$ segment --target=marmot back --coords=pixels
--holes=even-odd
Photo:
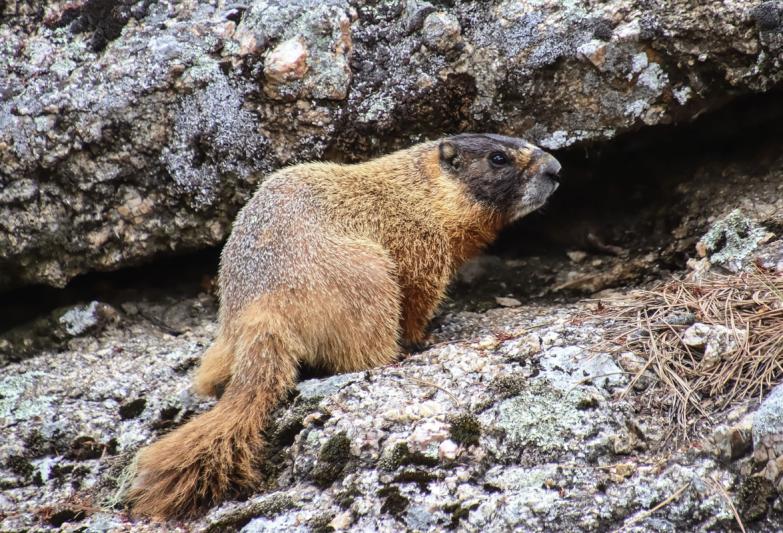
[[[340,372],[357,371],[389,363],[398,355],[400,343],[418,344],[424,339],[426,325],[433,315],[455,270],[492,240],[505,225],[539,208],[556,189],[559,164],[552,156],[520,139],[486,134],[464,134],[426,143],[359,165],[317,163],[294,166],[270,175],[237,217],[220,259],[220,333],[205,354],[195,379],[194,389],[204,395],[226,390],[216,405],[139,453],[138,474],[128,496],[136,513],[162,518],[188,516],[257,485],[257,462],[263,447],[261,433],[271,411],[295,383],[300,362]]]

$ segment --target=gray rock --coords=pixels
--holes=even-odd
[[[108,304],[93,301],[88,304],[69,307],[58,308],[48,314],[4,332],[0,337],[0,366],[12,361],[18,361],[44,350],[64,346],[71,340],[89,334],[96,335],[109,324],[119,320],[119,313]]]
[[[783,273],[783,240],[776,240],[763,247],[756,255],[754,259],[760,267],[766,269],[774,271],[779,274]]]
[[[267,172],[286,164],[335,156],[351,162],[448,132],[489,130],[523,136],[552,150],[649,126],[687,120],[743,94],[772,90],[783,80],[779,3],[733,0],[716,5],[673,0],[651,4],[638,0],[615,0],[593,5],[548,0],[439,3],[417,1],[381,3],[343,0],[288,2],[261,0],[228,6],[223,2],[70,2],[47,0],[40,2],[4,2],[0,35],[0,288],[39,283],[60,286],[79,273],[120,268],[164,253],[214,246],[227,236],[233,216]],[[269,59],[275,48],[294,38],[304,51],[289,66]]]
[[[423,39],[427,45],[440,52],[446,52],[459,44],[461,29],[458,19],[453,15],[442,12],[435,12],[430,14],[425,18],[422,30]]]
[[[766,439],[773,439],[783,442],[783,386],[777,385],[762,403],[758,410],[754,415],[752,432],[754,447],[758,447]],[[783,455],[783,448],[780,453]]]
[[[269,456],[263,460],[267,488],[243,501],[227,501],[202,518],[181,524],[190,530],[307,531],[327,526],[358,531],[397,531],[401,528],[474,530],[579,531],[606,528],[634,531],[713,530],[734,519],[727,502],[702,480],[719,478],[728,492],[740,491],[741,479],[730,466],[663,440],[668,419],[655,414],[638,415],[633,393],[618,401],[614,394],[627,380],[595,344],[605,333],[605,322],[578,323],[588,307],[582,302],[571,306],[529,306],[450,315],[435,333],[439,343],[396,364],[361,373],[310,380],[299,384],[300,396],[273,412]],[[211,401],[200,400],[190,393],[190,369],[215,333],[215,306],[204,305],[201,297],[182,306],[202,305],[205,312],[189,314],[181,335],[170,336],[141,318],[158,304],[135,300],[137,312],[93,337],[74,338],[62,353],[42,351],[36,357],[8,365],[0,379],[0,482],[2,486],[0,530],[57,529],[57,524],[39,520],[37,509],[52,509],[52,516],[75,516],[65,527],[92,530],[167,531],[169,525],[130,519],[108,504],[117,503],[134,452],[192,414],[210,408]],[[754,422],[754,437],[774,433],[775,393]],[[341,441],[341,463],[331,468],[325,444]],[[81,503],[101,511],[83,517],[71,515]],[[676,493],[676,499],[650,517],[644,513]],[[781,527],[778,514],[761,518],[765,528]],[[144,407],[128,415],[128,406],[144,398]],[[771,461],[765,447],[764,468]]]
[[[302,397],[306,399],[322,398],[328,396],[332,396],[346,385],[362,378],[361,373],[351,373],[333,376],[325,379],[312,379],[300,382],[296,387]]]
[[[742,213],[739,209],[735,209],[723,218],[715,222],[697,244],[697,250],[702,257],[708,257],[711,264],[724,267],[735,273],[747,268],[753,253],[758,249],[761,244],[769,239],[771,234],[757,223]]]

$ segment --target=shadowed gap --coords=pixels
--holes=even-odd
[[[681,216],[672,210],[677,185],[690,178],[695,169],[707,161],[753,160],[757,153],[783,148],[783,92],[743,97],[719,110],[703,116],[691,123],[652,127],[605,142],[586,144],[554,152],[564,167],[561,186],[546,207],[504,231],[487,253],[507,260],[500,269],[493,267],[476,281],[456,281],[450,292],[450,302],[462,302],[452,308],[483,310],[476,302],[488,295],[512,294],[526,298],[536,298],[541,288],[558,270],[570,266],[566,251],[585,250],[597,256],[611,254],[612,247],[622,248],[635,255],[660,249],[670,237],[670,232]],[[62,289],[40,286],[25,287],[0,294],[0,333],[59,307],[98,299],[115,306],[141,297],[172,296],[193,296],[208,289],[217,273],[220,246],[198,252],[160,258],[146,265],[78,276]],[[668,271],[684,268],[686,254],[659,257],[660,269]],[[554,298],[569,298],[566,294]]]

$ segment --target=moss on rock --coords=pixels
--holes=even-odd
[[[434,466],[438,465],[438,459],[424,455],[423,453],[416,451],[411,451],[405,441],[396,443],[392,449],[381,458],[380,465],[384,470],[391,471],[395,470],[399,467],[405,465]]]
[[[28,459],[19,455],[12,455],[7,459],[6,465],[11,472],[25,479],[31,478],[35,469]]]
[[[403,495],[397,487],[391,486],[387,486],[378,490],[377,495],[384,499],[381,509],[381,513],[386,513],[399,518],[407,509],[410,502],[408,498]]]
[[[287,510],[295,508],[296,504],[289,496],[276,494],[266,498],[249,506],[240,508],[226,513],[222,515],[210,523],[205,529],[205,533],[217,533],[228,531],[239,530],[252,520],[256,518],[263,517],[269,518],[280,514]]]
[[[350,451],[350,441],[344,431],[333,436],[324,444],[319,453],[318,461],[313,471],[312,478],[320,486],[325,487],[331,485],[335,480],[339,478],[351,456]]]
[[[481,426],[479,420],[473,415],[467,414],[457,416],[451,420],[450,433],[451,439],[460,444],[467,446],[478,444],[481,433]]]
[[[737,509],[745,523],[759,520],[765,517],[769,511],[771,502],[777,495],[774,485],[766,478],[759,476],[753,476],[744,480],[737,493]]]
[[[401,472],[394,477],[393,481],[399,483],[416,483],[419,489],[423,492],[429,492],[429,483],[438,479],[437,476],[427,471],[415,469],[416,470],[406,470]]]

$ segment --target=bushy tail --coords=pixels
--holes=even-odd
[[[255,330],[245,343],[241,337],[235,345],[238,352],[233,375],[222,397],[213,409],[200,415],[140,452],[137,462],[138,474],[128,493],[128,499],[133,507],[133,513],[161,519],[180,518],[195,515],[231,496],[253,487],[258,481],[257,463],[264,443],[261,434],[270,412],[295,381],[297,365],[296,358],[285,350],[283,339]]]

